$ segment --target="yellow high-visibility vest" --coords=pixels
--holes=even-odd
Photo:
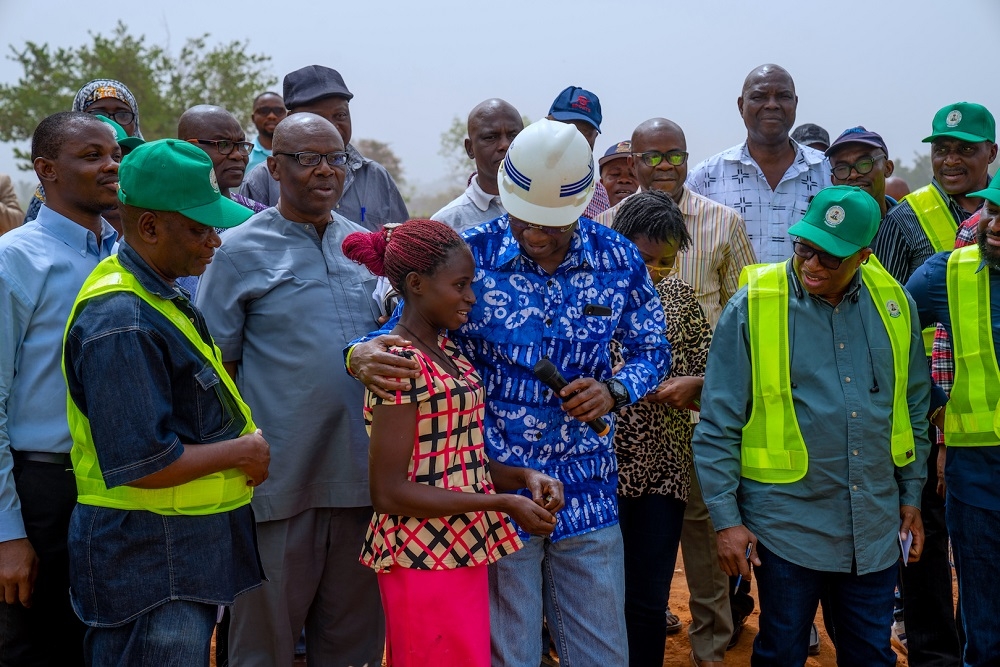
[[[908,201],[917,218],[920,225],[935,253],[940,252],[954,248],[957,231],[957,224],[946,202],[941,196],[937,188],[929,184],[906,195],[902,199]],[[935,326],[931,326],[924,329],[922,333],[926,357],[930,357],[932,353]]]
[[[980,252],[977,244],[953,251],[949,258],[946,271],[946,280],[955,366],[954,381],[945,416],[945,441],[948,446],[992,446],[1000,444],[1000,377],[993,339],[990,299],[989,269],[976,272],[981,262]]]
[[[89,421],[67,392],[67,415],[73,442],[71,455],[77,487],[79,503],[125,510],[144,510],[163,515],[206,515],[230,511],[251,502],[253,491],[247,484],[247,476],[236,468],[217,472],[175,487],[160,489],[144,489],[123,485],[108,490],[100,469]],[[241,436],[255,431],[249,407],[244,403],[234,383],[224,368],[220,350],[214,345],[204,341],[191,321],[171,300],[162,298],[147,291],[130,272],[122,267],[116,255],[101,261],[85,282],[73,306],[66,330],[67,335],[82,305],[89,299],[114,292],[127,292],[136,295],[163,315],[180,330],[198,352],[213,368],[246,423]],[[63,371],[65,376],[65,354],[63,354]]]
[[[790,352],[788,318],[788,301],[789,283],[785,263],[746,267],[745,272],[748,288],[748,319],[752,376],[752,406],[750,418],[743,429],[741,450],[742,476],[764,483],[789,483],[803,479],[808,469],[808,452],[795,414],[790,377]],[[902,467],[915,460],[914,436],[910,421],[907,394],[911,328],[910,311],[906,295],[897,281],[872,257],[860,269],[863,282],[871,295],[888,334],[893,355],[894,385],[891,453],[896,467]]]

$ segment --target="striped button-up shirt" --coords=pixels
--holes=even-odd
[[[688,174],[687,184],[693,191],[736,210],[744,220],[748,237],[759,260],[768,264],[785,260],[792,255],[791,237],[786,233],[790,225],[802,219],[812,197],[820,190],[831,185],[831,172],[829,163],[822,153],[806,146],[795,144],[797,155],[773,191],[745,142],[704,160]]]
[[[710,324],[714,328],[726,303],[737,292],[739,275],[744,266],[756,263],[755,253],[749,241],[743,220],[736,211],[696,193],[685,187],[678,204],[692,240],[691,246],[677,256],[680,279],[694,287],[695,295]],[[596,220],[607,226],[612,226],[615,216],[627,199],[597,216]]]

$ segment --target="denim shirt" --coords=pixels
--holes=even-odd
[[[965,504],[993,511],[1000,511],[1000,439],[996,446],[966,447],[947,447],[945,477],[949,493]],[[938,322],[942,324],[950,337],[953,333],[946,284],[946,266],[951,250],[933,255],[913,273],[906,285],[916,303],[922,325],[928,325]],[[989,271],[990,317],[994,352],[1000,360],[1000,272],[981,263],[978,271]]]
[[[549,358],[569,382],[579,377],[593,377],[601,381],[612,378],[611,340],[619,340],[625,351],[625,366],[614,376],[626,386],[633,402],[655,388],[670,368],[670,349],[665,336],[665,319],[661,302],[635,246],[614,231],[581,217],[564,261],[550,275],[524,254],[510,230],[507,215],[469,230],[464,235],[477,265],[473,286],[477,300],[466,322],[453,337],[483,377],[486,391],[485,437],[488,457],[511,466],[536,468],[564,483],[566,504],[551,537],[553,541],[612,525],[619,521],[616,494],[618,470],[612,444],[613,432],[603,437],[563,411],[560,398],[534,376],[533,367],[541,358]],[[608,315],[589,313],[587,305],[607,306]],[[603,417],[613,424],[613,414]]]
[[[133,482],[167,467],[181,456],[185,447],[237,438],[246,422],[222,390],[219,376],[179,330],[160,313],[132,293],[118,292],[90,299],[79,312],[67,335],[64,352],[69,395],[89,420],[99,462],[107,486],[113,487]],[[165,516],[141,510],[123,510],[79,504],[72,514],[69,536],[71,593],[74,609],[84,622],[97,628],[120,625],[174,598],[212,604],[232,604],[235,596],[259,585],[263,576],[257,555],[253,515],[249,505],[224,513],[200,516]],[[121,263],[152,294],[175,301],[207,342],[211,340],[203,318],[183,293],[159,277],[125,241],[118,252]]]
[[[799,566],[820,571],[865,574],[891,568],[899,558],[898,534],[901,504],[919,507],[930,443],[927,437],[930,381],[914,305],[911,300],[911,337],[907,397],[916,450],[914,461],[902,467],[895,467],[890,448],[895,381],[894,362],[888,334],[866,286],[856,273],[844,299],[836,306],[804,291],[789,261],[786,268],[789,281],[788,314],[790,374],[794,410],[808,453],[808,470],[801,480],[790,483],[768,484],[741,477],[741,433],[752,411],[752,360],[750,355],[747,288],[742,288],[727,304],[712,339],[702,395],[701,418],[694,432],[692,447],[704,498],[716,531],[744,523],[773,553]]]

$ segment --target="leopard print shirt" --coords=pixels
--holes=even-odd
[[[647,494],[672,496],[686,502],[689,494],[692,463],[691,441],[694,427],[689,410],[677,410],[662,404],[640,401],[619,410],[614,442],[619,468],[619,496],[636,497]],[[696,299],[692,286],[676,277],[667,277],[656,286],[666,315],[666,335],[671,347],[672,359],[669,377],[703,376],[711,338],[711,328]],[[612,354],[615,364],[622,360],[620,348],[613,348]]]

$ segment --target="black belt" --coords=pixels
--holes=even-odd
[[[66,467],[72,467],[72,461],[69,453],[34,452],[30,451],[20,451],[11,449],[11,453],[16,462],[32,462],[54,464],[62,465]]]

